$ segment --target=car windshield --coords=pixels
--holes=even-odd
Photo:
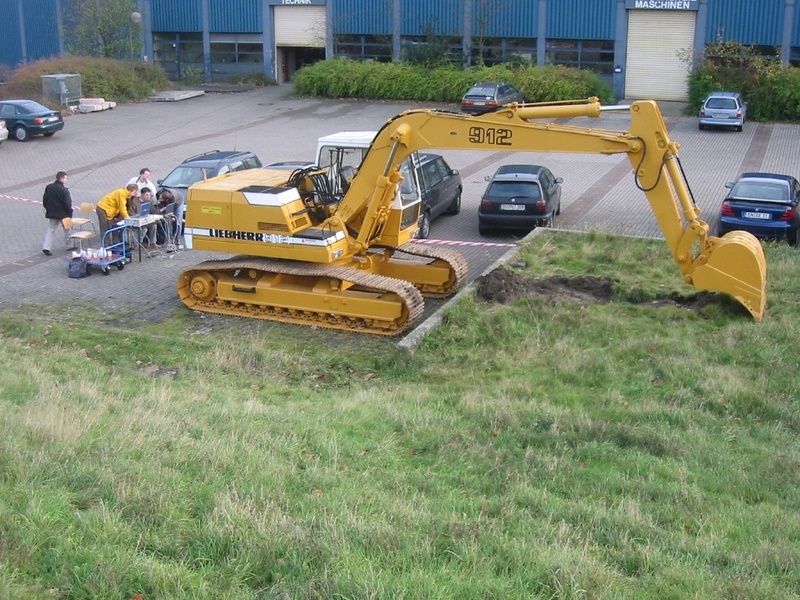
[[[738,182],[732,190],[731,196],[737,199],[743,199],[757,201],[774,202],[789,203],[790,201],[787,195],[788,188],[783,185],[759,182]]]
[[[523,197],[537,200],[541,198],[541,191],[538,183],[533,182],[515,181],[495,181],[491,183],[487,193],[487,197],[492,200],[500,200]]]
[[[730,109],[732,110],[737,108],[735,100],[731,98],[719,98],[715,97],[707,100],[706,104],[706,108],[713,109]]]
[[[175,169],[162,181],[161,185],[165,187],[182,188],[187,188],[195,183],[202,181],[206,177],[205,173],[205,169],[198,167],[180,166]]]

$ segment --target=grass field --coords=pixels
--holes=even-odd
[[[512,275],[524,292],[490,303],[479,292],[462,300],[413,355],[400,352],[393,341],[277,325],[260,328],[198,326],[200,316],[179,308],[162,323],[122,328],[82,318],[72,308],[68,319],[37,316],[38,310],[0,315],[0,598],[23,599],[274,599],[793,598],[800,596],[800,408],[797,341],[800,337],[800,250],[769,244],[767,313],[757,324],[738,303],[720,294],[699,294],[684,284],[663,242],[550,232],[535,237],[517,256]]]

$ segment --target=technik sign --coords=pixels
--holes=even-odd
[[[268,5],[289,5],[293,6],[298,5],[325,5],[327,0],[268,0]]]
[[[698,10],[698,0],[626,0],[626,9],[641,9],[664,10]]]

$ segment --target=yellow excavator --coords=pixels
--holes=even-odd
[[[181,300],[193,310],[386,335],[399,334],[423,313],[423,296],[444,297],[453,294],[464,282],[468,264],[458,252],[413,243],[420,210],[419,200],[402,192],[403,166],[413,152],[427,148],[613,154],[625,153],[632,166],[635,185],[644,192],[685,281],[699,290],[721,291],[734,297],[759,321],[765,310],[766,262],[760,242],[747,232],[736,231],[713,238],[692,198],[678,160],[679,145],[671,140],[656,102],[636,101],[629,106],[630,130],[623,132],[557,124],[552,120],[579,117],[600,117],[603,111],[597,97],[579,101],[541,104],[513,104],[478,116],[435,110],[409,110],[387,121],[356,168],[333,161],[323,169],[317,166],[292,170],[252,169],[209,179],[190,188],[187,203],[185,237],[187,248],[238,255],[232,258],[204,262],[182,273],[177,284]]]

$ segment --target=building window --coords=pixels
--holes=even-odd
[[[384,36],[364,35],[334,35],[334,55],[357,60],[368,60],[391,61],[392,55],[392,44],[391,37]]]
[[[796,67],[800,67],[800,47],[791,47],[790,52],[790,57],[789,62],[791,66]]]
[[[536,63],[536,50],[537,40],[533,38],[484,38],[482,40],[473,37],[471,57],[473,64],[481,64],[490,65],[508,62],[521,61]]]
[[[610,40],[563,40],[553,39],[546,42],[546,62],[551,64],[562,65],[589,70],[608,75],[613,73],[614,55],[614,42]]]
[[[202,69],[203,63],[202,33],[168,32],[154,32],[153,37],[154,60],[163,67],[169,77],[173,79],[179,78],[186,67]]]
[[[259,35],[253,36],[248,34],[236,35],[220,35],[212,34],[210,40],[211,63],[263,63],[263,44]]]

